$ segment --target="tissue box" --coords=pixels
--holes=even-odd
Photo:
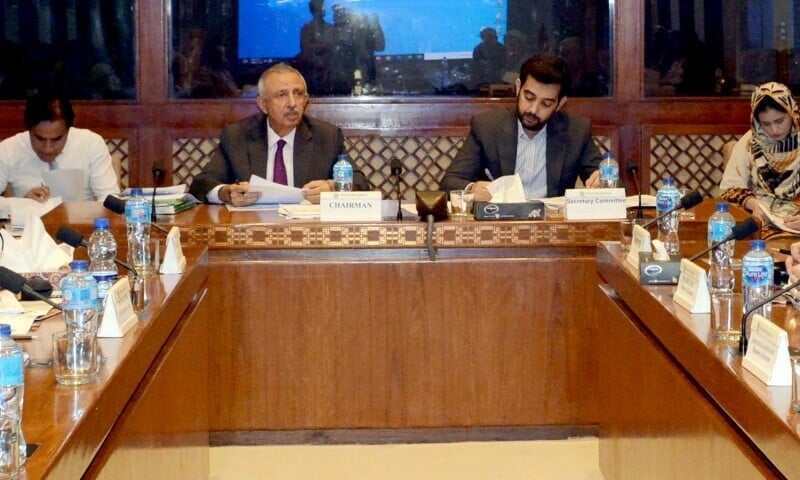
[[[528,201],[530,202],[510,203],[476,202],[475,207],[475,220],[545,220],[544,204],[540,201]]]
[[[653,252],[639,252],[639,274],[640,284],[645,285],[677,285],[680,274],[680,265],[682,257],[679,253],[670,255],[670,259],[665,261],[653,259]]]

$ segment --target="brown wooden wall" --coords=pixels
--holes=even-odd
[[[77,125],[128,141],[129,184],[151,185],[150,167],[153,161],[173,158],[173,138],[217,135],[224,124],[255,112],[254,99],[175,100],[169,99],[169,22],[166,15],[168,0],[137,0],[138,27],[137,101],[96,101],[76,102]],[[743,133],[747,129],[749,102],[744,98],[643,98],[644,10],[643,0],[617,0],[614,4],[614,92],[610,98],[574,98],[567,102],[568,111],[585,115],[591,119],[601,134],[615,139],[617,154],[624,164],[638,163],[646,173],[640,183],[649,190],[652,144],[651,135],[703,135]],[[362,97],[313,99],[309,114],[339,124],[348,136],[372,134],[392,136],[434,136],[465,135],[471,115],[514,101],[510,99],[418,97]],[[0,133],[22,130],[22,102],[1,102],[0,107]],[[707,161],[699,157],[698,164]]]

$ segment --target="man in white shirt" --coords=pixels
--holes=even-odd
[[[68,99],[42,92],[36,92],[27,99],[24,114],[25,132],[19,133],[0,142],[0,191],[5,192],[10,186],[10,196],[30,198],[43,202],[50,198],[50,190],[46,178],[50,170],[78,170],[82,172],[83,180],[79,191],[66,196],[81,200],[94,200],[103,201],[108,194],[119,193],[118,181],[106,143],[101,136],[89,130],[72,127],[75,114]]]

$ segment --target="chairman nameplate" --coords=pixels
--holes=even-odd
[[[320,196],[320,221],[382,221],[382,210],[381,205],[382,195],[380,191],[370,191],[366,192],[322,192]]]

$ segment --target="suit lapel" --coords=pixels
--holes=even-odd
[[[546,157],[547,187],[547,197],[555,196],[559,185],[564,164],[564,158],[568,142],[565,130],[565,124],[562,120],[562,116],[557,112],[547,126]]]
[[[293,149],[294,149],[293,160],[294,182],[295,186],[301,187],[310,181],[309,176],[309,159],[313,157],[313,145],[311,141],[312,135],[310,130],[304,119],[297,127],[295,134]]]
[[[501,170],[500,172],[496,172],[490,169],[491,173],[497,178],[501,176],[513,174],[515,172],[517,141],[517,119],[515,111],[511,111],[511,114],[506,116],[500,127],[502,133],[498,137],[499,143],[497,146],[498,154]]]
[[[261,122],[255,127],[248,132],[247,155],[249,164],[250,174],[254,174],[259,176],[265,178],[267,173],[268,149],[268,142],[266,130],[266,117],[263,117]],[[249,181],[249,175],[248,178],[238,179]]]

